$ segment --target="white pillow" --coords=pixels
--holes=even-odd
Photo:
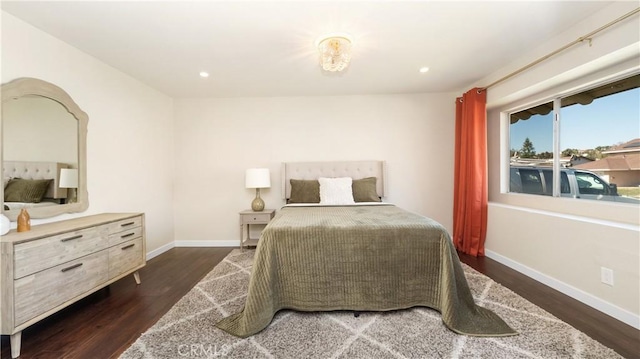
[[[320,204],[325,205],[336,205],[355,204],[352,191],[352,178],[348,177],[336,178],[324,178],[322,177],[318,179],[320,186]]]

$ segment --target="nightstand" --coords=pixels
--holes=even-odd
[[[259,238],[251,239],[249,235],[249,229],[250,225],[268,224],[275,214],[275,209],[266,209],[260,212],[256,212],[251,210],[245,210],[239,213],[240,215],[241,239],[241,249],[247,246],[257,246]]]

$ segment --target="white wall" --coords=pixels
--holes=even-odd
[[[488,90],[488,107],[489,209],[486,247],[488,255],[613,316],[640,329],[640,209],[636,206],[573,199],[503,193],[499,184],[507,178],[499,168],[508,166],[508,146],[504,145],[507,121],[501,119],[501,112],[526,105],[553,95],[574,91],[579,86],[639,71],[640,63],[640,23],[637,15],[594,37],[591,46],[586,42],[557,55],[528,71]],[[482,86],[562,46],[636,8],[637,2],[617,2],[595,15],[574,26],[497,73],[477,83]],[[614,272],[615,284],[612,288],[600,282],[600,267],[612,268]]]
[[[238,244],[240,234],[238,212],[249,207],[256,191],[244,188],[244,176],[246,168],[259,167],[270,167],[272,187],[261,192],[268,208],[280,208],[284,203],[281,198],[280,177],[281,163],[292,161],[387,160],[387,200],[405,208],[433,218],[440,222],[451,232],[452,227],[454,138],[454,94],[329,97],[243,98],[215,99],[184,99],[175,101],[176,160],[175,223],[177,245],[215,245],[214,241]]]
[[[151,251],[173,241],[173,168],[172,99],[57,39],[2,11],[2,55],[1,74],[2,84],[20,77],[34,77],[53,83],[65,90],[89,116],[87,156],[89,203],[89,208],[86,212],[43,220],[32,220],[34,224],[105,212],[142,212],[146,213],[147,233],[147,249]]]

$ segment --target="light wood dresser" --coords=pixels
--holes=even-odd
[[[18,358],[20,351],[22,330],[86,296],[128,275],[133,273],[136,283],[141,284],[138,270],[146,264],[144,213],[106,213],[33,226],[30,231],[17,233],[14,229],[0,238],[0,324],[1,334],[10,335],[12,358]]]

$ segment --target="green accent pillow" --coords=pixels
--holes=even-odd
[[[302,180],[290,179],[291,189],[291,194],[288,203],[320,203],[320,185],[318,180]]]
[[[41,202],[47,190],[52,179],[33,180],[17,178],[13,178],[9,182],[4,190],[4,202],[14,202],[37,203]]]
[[[376,186],[377,177],[368,177],[363,179],[353,180],[352,184],[352,188],[353,196],[355,202],[381,202],[381,200],[377,193]]]

